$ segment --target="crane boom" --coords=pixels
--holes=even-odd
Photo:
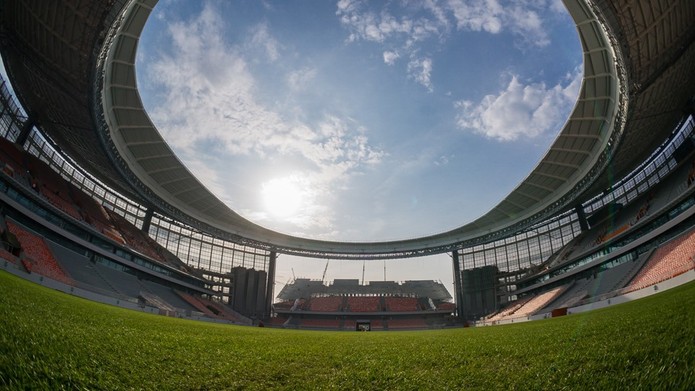
[[[323,273],[321,281],[324,282],[325,280],[326,275],[328,266],[329,264],[330,259],[327,259],[327,260]]]

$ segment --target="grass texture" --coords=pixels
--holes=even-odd
[[[0,389],[103,389],[212,390],[225,389],[264,390],[279,389],[298,390],[329,389],[362,390],[467,390],[471,389],[544,390],[557,389],[682,390],[695,389],[695,282],[641,300],[587,313],[534,322],[492,327],[422,331],[400,331],[361,333],[289,330],[210,324],[141,313],[88,301],[33,284],[4,272],[0,272]]]

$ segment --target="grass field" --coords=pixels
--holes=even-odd
[[[11,389],[293,389],[394,389],[417,390],[450,389],[622,389],[695,389],[695,284],[691,283],[638,301],[588,313],[528,323],[493,327],[428,331],[376,332],[367,333],[302,331],[209,324],[146,314],[86,301],[30,283],[4,272],[0,272],[0,388]]]

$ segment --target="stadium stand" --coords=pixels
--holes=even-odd
[[[149,292],[141,291],[139,297],[143,299],[145,303],[166,312],[167,314],[176,312],[176,309],[158,296]]]
[[[74,187],[71,187],[71,192],[75,205],[77,205],[81,212],[81,216],[86,223],[92,225],[100,233],[120,244],[124,244],[125,240],[113,225],[107,211],[91,197]]]
[[[323,312],[337,312],[342,310],[344,298],[340,296],[329,296],[327,297],[314,297],[309,300],[305,305],[306,310],[310,311]]]
[[[528,175],[532,189],[519,187],[516,200],[490,213],[478,237],[463,240],[450,235],[449,252],[453,248],[471,251],[453,263],[464,271],[493,265],[498,268],[488,281],[495,314],[489,318],[506,319],[583,303],[614,293],[644,288],[694,268],[693,224],[695,157],[693,157],[693,29],[691,21],[695,8],[690,1],[677,1],[668,7],[652,7],[650,1],[634,2],[633,7],[619,7],[611,2],[570,2],[573,16],[587,11],[578,26],[583,45],[595,44],[587,51],[583,94],[576,107],[595,113],[601,104],[621,106],[597,119],[622,130],[613,133],[618,139],[606,139],[600,133],[589,133],[603,128],[583,123],[571,132],[560,133],[573,140],[580,131],[588,146],[590,139],[621,147],[574,149],[570,142],[554,151],[553,171],[543,172],[544,182],[533,182],[535,175]],[[3,13],[3,55],[29,116],[9,116],[14,110],[0,107],[0,127],[12,141],[0,137],[4,207],[27,210],[46,220],[36,225],[46,226],[54,235],[79,236],[90,250],[104,249],[93,257],[64,255],[52,242],[10,221],[4,233],[15,235],[22,253],[13,253],[11,240],[4,237],[0,255],[33,272],[67,283],[113,294],[137,297],[168,311],[171,308],[205,309],[219,318],[227,307],[196,294],[176,293],[192,280],[205,296],[231,288],[224,270],[216,270],[218,279],[195,280],[191,268],[112,209],[106,198],[137,204],[137,214],[121,213],[143,224],[145,212],[201,228],[213,241],[224,237],[205,231],[206,219],[192,221],[185,213],[188,207],[213,220],[205,212],[218,210],[201,201],[207,194],[196,188],[197,196],[178,201],[161,201],[146,183],[170,184],[183,177],[160,175],[171,167],[154,163],[147,152],[132,160],[153,182],[139,181],[118,155],[120,146],[134,154],[142,139],[123,140],[111,146],[107,129],[96,118],[138,108],[122,106],[95,113],[113,102],[98,100],[115,91],[101,90],[108,81],[123,81],[127,72],[107,72],[96,44],[111,30],[115,34],[120,20],[144,23],[144,18],[121,18],[123,2],[79,2],[94,11],[74,18],[55,17],[70,7],[55,2],[11,2],[16,12]],[[322,314],[347,311],[380,323],[374,317],[388,318],[383,312],[416,312],[409,318],[406,315],[383,320],[383,328],[430,326],[457,310],[442,285],[424,281],[397,283],[392,280],[359,285],[358,279],[335,281],[334,286],[324,286],[323,281],[302,281],[307,285],[294,284],[301,295],[280,294],[275,309],[286,318],[281,324],[345,327]],[[68,177],[90,190],[96,179],[114,188],[102,200],[109,210],[63,178]],[[72,56],[45,50],[45,43],[64,33]],[[629,261],[609,258],[630,243],[644,238],[632,254],[619,254]],[[610,156],[605,166],[589,166],[568,160],[570,155],[603,163],[603,157]],[[666,144],[676,139],[677,129],[690,128],[671,152]],[[268,247],[253,250],[264,264],[270,259]],[[576,186],[553,187],[550,177],[560,182],[577,179]],[[125,59],[135,51],[112,53],[126,67]],[[529,190],[542,203],[524,204]],[[584,121],[582,111],[566,123],[570,126]],[[32,15],[46,15],[41,23],[26,24]],[[636,16],[647,11],[654,20],[640,22]],[[62,162],[75,162],[83,166],[63,170]],[[527,220],[515,226],[504,215]],[[552,200],[566,199],[563,205],[551,207]],[[181,193],[168,192],[170,200],[178,200]],[[441,251],[421,243],[419,250]],[[499,308],[508,297],[522,297]],[[649,43],[650,51],[631,52]],[[346,253],[341,255],[375,255],[368,252]],[[301,310],[320,313],[309,318]],[[610,47],[627,49],[623,55]],[[141,164],[146,161],[152,164],[151,171]],[[142,259],[123,249],[133,249]]]
[[[138,297],[141,290],[138,279],[135,275],[114,269],[108,266],[97,263],[94,263],[94,272],[99,276],[113,289],[120,294],[132,297]]]
[[[115,227],[123,238],[125,239],[125,244],[135,250],[149,257],[162,263],[166,263],[166,260],[152,247],[156,245],[154,241],[121,216],[116,213],[108,211],[109,215]]]
[[[19,259],[12,253],[3,247],[0,247],[0,258],[6,260],[15,264],[19,263]]]
[[[4,216],[0,215],[0,258],[5,259],[5,260],[14,264],[20,264],[19,256],[20,254],[21,246],[16,236],[7,229],[7,225]]]
[[[430,328],[428,324],[424,319],[420,318],[391,318],[386,321],[387,328],[391,330],[398,329],[423,329]]]
[[[184,300],[195,308],[199,311],[208,316],[213,317],[217,317],[217,314],[212,311],[200,298],[179,290],[174,291]]]
[[[24,256],[20,256],[20,259],[27,271],[40,274],[58,281],[68,284],[73,284],[73,280],[66,274],[57,262],[43,239],[20,226],[9,220],[7,222],[8,229],[17,237],[21,245]]]
[[[687,271],[695,268],[695,229],[664,244],[654,251],[647,263],[629,284],[629,290],[635,290],[650,286],[683,273]]]
[[[534,314],[561,295],[568,287],[566,286],[560,286],[547,291],[532,297],[522,299],[510,305],[502,311],[488,318],[491,321],[502,321],[515,318],[522,318]]]
[[[144,280],[140,280],[140,283],[147,291],[152,293],[163,299],[164,301],[175,308],[180,309],[187,311],[195,310],[195,307],[191,306],[188,302],[182,299],[174,290],[167,286],[162,285],[152,281]]]
[[[445,318],[452,315],[456,305],[450,302],[451,297],[442,283],[430,280],[416,280],[400,283],[393,281],[379,281],[362,284],[356,279],[344,279],[326,283],[322,281],[314,281],[298,278],[294,282],[286,284],[278,295],[279,300],[273,307],[280,321],[268,323],[272,326],[289,327],[299,327],[354,330],[357,322],[371,322],[372,330],[389,329],[386,317],[397,319],[395,329],[438,327],[448,323]],[[331,321],[339,313],[341,322]]]
[[[74,252],[54,243],[47,242],[61,265],[74,279],[76,285],[87,289],[111,295],[120,293],[95,270],[94,264],[85,256]]]
[[[277,302],[273,304],[273,307],[280,310],[287,310],[287,311],[291,310],[294,304],[294,300],[289,300],[287,301],[283,301]]]
[[[3,171],[21,179],[25,186],[36,191],[52,205],[76,220],[91,225],[99,232],[118,243],[126,243],[139,252],[164,264],[186,269],[183,263],[119,215],[106,210],[93,199],[65,181],[49,169],[47,165],[9,144],[0,155],[5,166],[20,165],[29,160],[27,166],[33,169],[24,172],[11,169]],[[604,294],[623,288],[627,281],[632,281],[627,289],[636,289],[656,283],[693,268],[692,254],[687,255],[680,241],[674,241],[665,245],[649,259],[649,264],[633,279],[647,259],[644,255],[637,261],[619,265],[588,278],[577,279],[564,292],[548,302],[541,311],[523,301],[514,302],[487,319],[492,320],[509,319],[594,300]],[[74,262],[68,261],[48,261],[39,263],[30,255],[21,262],[28,268],[45,275],[64,275],[65,281],[103,293],[144,298],[145,302],[167,311],[174,309],[188,311],[206,309],[205,315],[238,321],[239,317],[233,312],[226,314],[227,307],[215,302],[204,303],[196,297],[197,306],[163,286],[164,290],[146,286],[150,282],[140,281],[135,276],[78,258]],[[662,186],[635,200],[606,221],[577,237],[549,258],[549,265],[561,264],[625,234],[651,215],[653,210],[659,210],[680,196],[692,183],[693,161],[664,179]],[[338,312],[342,311],[372,313],[381,311],[406,312],[434,309],[451,311],[455,308],[453,303],[442,302],[429,304],[430,299],[389,296],[339,296],[315,297],[299,306],[306,311],[321,312]],[[12,262],[19,262],[19,258],[5,249],[0,255]],[[281,310],[293,307],[296,301],[286,300],[287,305],[275,304]],[[380,283],[382,287],[402,289],[397,283]],[[317,322],[313,327],[334,322]],[[352,281],[346,281],[341,286],[351,285]],[[673,187],[680,187],[680,191],[672,191]],[[594,232],[594,241],[588,240]],[[306,324],[305,318],[298,325]],[[537,297],[546,297],[544,292]],[[59,250],[50,248],[56,254]],[[67,277],[75,275],[76,280]],[[401,328],[409,322],[402,322]]]
[[[422,310],[418,306],[418,299],[410,297],[385,297],[386,307],[388,311],[397,312],[406,312]]]
[[[352,296],[347,298],[347,311],[352,312],[377,312],[382,310],[383,306],[381,305],[382,299],[381,297],[371,296]]]
[[[370,326],[372,330],[383,330],[385,327],[385,321],[384,321],[380,319],[374,319],[370,321]]]
[[[340,319],[332,319],[310,318],[302,318],[297,325],[303,328],[309,328],[332,329],[342,329],[343,323]]]

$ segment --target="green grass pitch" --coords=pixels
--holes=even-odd
[[[569,389],[584,390],[695,389],[695,282],[647,298],[601,310],[541,321],[493,327],[423,331],[373,332],[369,333],[304,331],[222,325],[156,316],[91,302],[33,284],[0,271],[0,389],[208,389],[277,389],[300,390],[324,389],[368,390]]]

